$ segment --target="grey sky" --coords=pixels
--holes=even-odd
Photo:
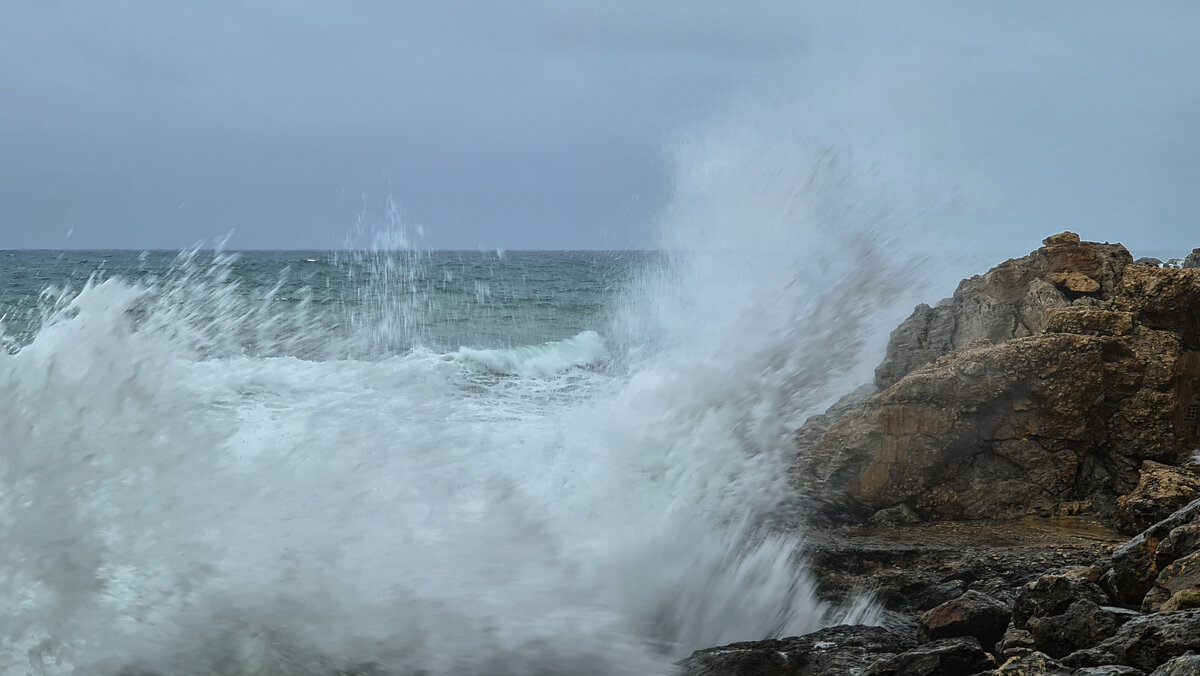
[[[408,225],[423,225],[419,246],[437,248],[618,248],[638,245],[670,196],[669,144],[681,133],[702,133],[709,120],[765,108],[747,121],[843,148],[856,162],[922,185],[933,208],[939,200],[963,202],[962,241],[1027,250],[1048,232],[1069,229],[1143,249],[1200,247],[1200,4],[1192,2],[957,2],[895,3],[669,0],[454,2],[0,2],[0,248],[65,247],[177,248],[236,231],[230,245],[239,248],[329,248],[343,245],[361,213],[381,213],[389,196],[402,206]]]

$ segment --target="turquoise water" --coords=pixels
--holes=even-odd
[[[304,345],[292,345],[300,357],[319,358],[346,356],[346,351],[377,357],[399,354],[418,346],[442,352],[463,347],[493,349],[562,340],[606,324],[611,302],[634,273],[662,257],[640,252],[433,252],[397,251],[332,252],[324,251],[167,252],[108,251],[0,251],[0,312],[11,347],[27,343],[63,294],[72,295],[89,283],[116,277],[151,289],[151,296],[177,290],[181,284],[220,284],[247,305],[258,304],[260,314],[278,316],[303,311],[307,320],[321,325]]]

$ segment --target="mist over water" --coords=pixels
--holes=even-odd
[[[821,402],[852,383],[877,312],[904,290],[907,277],[884,235],[887,216],[859,201],[860,190],[830,152],[799,154],[740,139],[732,143],[696,142],[680,151],[675,205],[660,223],[661,254],[601,253],[456,254],[418,252],[393,239],[351,255],[186,253],[170,261],[145,256],[71,279],[81,265],[53,258],[0,262],[0,270],[51,268],[66,276],[34,302],[10,302],[5,350],[0,355],[0,429],[6,430],[0,461],[0,603],[0,664],[11,674],[107,674],[132,665],[166,674],[329,674],[361,664],[359,674],[660,674],[692,650],[733,641],[803,633],[839,617],[814,599],[811,582],[795,558],[803,543],[788,511],[789,433]]]

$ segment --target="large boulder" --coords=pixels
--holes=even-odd
[[[1129,665],[1149,673],[1174,658],[1190,652],[1200,651],[1200,610],[1189,610],[1180,612],[1160,613],[1139,616],[1124,624],[1115,635],[1101,643],[1096,650],[1097,654],[1109,656],[1110,662]]]
[[[1061,573],[1046,573],[1028,584],[1019,592],[1013,607],[1012,620],[1015,628],[1028,630],[1031,621],[1037,618],[1045,618],[1062,615],[1083,600],[1098,605],[1108,604],[1107,594],[1096,583],[1098,577],[1091,568],[1081,568]]]
[[[1135,617],[1136,613],[1121,608],[1103,607],[1090,600],[1084,599],[1071,604],[1062,614],[1029,618],[1027,627],[1038,649],[1055,658],[1062,658],[1078,650],[1092,647],[1111,636],[1126,622]]]
[[[1158,575],[1152,587],[1143,599],[1142,610],[1146,612],[1156,612],[1162,610],[1181,610],[1200,606],[1196,601],[1200,590],[1200,550],[1182,557],[1164,567]]]
[[[1005,603],[974,590],[968,590],[963,595],[934,607],[922,615],[922,624],[931,638],[937,639],[970,636],[978,640],[980,644],[990,651],[1003,636],[1011,616],[1011,611]]]
[[[1139,532],[1162,520],[1200,496],[1200,476],[1186,468],[1172,466],[1146,460],[1140,469],[1138,483],[1133,492],[1117,499],[1117,523],[1124,532]]]
[[[1131,607],[1140,607],[1145,595],[1153,586],[1160,573],[1177,560],[1194,552],[1200,547],[1200,500],[1196,500],[1114,549],[1111,558],[1111,568],[1106,581],[1109,588],[1117,601]]]
[[[819,509],[863,521],[884,510],[877,521],[899,513],[925,520],[998,519],[1094,511],[1096,516],[1133,534],[1197,495],[1200,480],[1175,467],[1200,448],[1200,270],[1135,266],[1122,246],[1074,241],[1070,234],[1049,238],[1043,248],[962,283],[954,296],[933,309],[923,305],[897,331],[876,379],[880,392],[861,391],[832,414],[802,428],[796,436],[799,452],[791,474],[792,483]],[[1079,274],[1096,283],[1096,290],[1082,283]]]

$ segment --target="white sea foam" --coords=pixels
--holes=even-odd
[[[462,348],[447,357],[468,364],[476,364],[495,373],[529,377],[548,377],[570,369],[594,364],[609,356],[601,336],[594,331],[583,331],[571,339],[508,349],[495,349],[487,350]]]
[[[624,299],[617,321],[556,343],[503,350],[462,349],[441,355],[422,348],[364,359],[358,351],[317,361],[289,356],[324,330],[302,307],[283,318],[229,293],[226,273],[183,260],[179,280],[142,287],[112,279],[64,296],[55,319],[15,355],[0,353],[0,472],[0,604],[0,661],[11,674],[105,674],[134,663],[169,674],[324,674],[356,663],[375,662],[389,673],[636,674],[667,672],[672,661],[699,647],[811,630],[829,619],[797,559],[799,535],[771,530],[768,520],[787,500],[788,435],[801,415],[835,388],[865,337],[865,322],[899,277],[877,256],[870,215],[839,207],[845,182],[825,154],[794,170],[777,148],[716,145],[693,148],[678,185],[680,205],[663,222],[671,265],[647,274]],[[421,303],[403,290],[411,275],[395,267],[379,270],[368,285],[391,293],[371,310],[405,317],[354,317],[373,344],[394,344],[387,331],[419,332]]]

